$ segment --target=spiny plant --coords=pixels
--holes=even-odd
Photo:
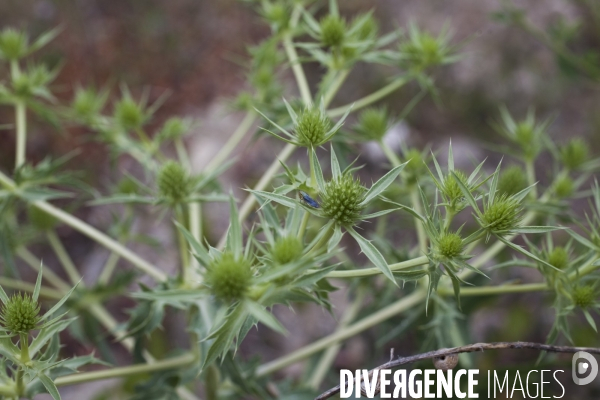
[[[115,390],[113,398],[195,398],[201,391],[207,399],[277,398],[276,392],[311,399],[330,374],[340,343],[368,329],[375,331],[379,346],[425,327],[427,333],[418,345],[429,348],[452,347],[467,343],[470,333],[461,328],[482,304],[471,298],[544,290],[556,315],[554,326],[548,328],[548,342],[576,341],[571,332],[580,317],[596,330],[600,257],[600,188],[591,181],[600,164],[581,137],[555,143],[550,134],[551,119],[538,120],[532,110],[521,120],[501,106],[497,123],[492,123],[504,145],[495,145],[512,163],[479,160],[471,166],[455,158],[451,142],[443,153],[444,142],[425,149],[404,144],[398,151],[385,140],[393,126],[404,119],[428,92],[436,93],[431,73],[437,67],[460,61],[459,47],[446,26],[437,33],[425,32],[412,23],[406,31],[383,32],[372,11],[347,19],[332,0],[321,10],[310,1],[252,1],[272,35],[249,49],[248,86],[231,105],[245,114],[238,128],[202,170],[194,170],[184,140],[200,124],[189,118],[169,117],[162,125],[155,122],[163,97],[154,102],[123,85],[116,101],[110,101],[110,89],[75,86],[72,101],[62,105],[52,94],[52,82],[60,71],[25,59],[57,35],[54,30],[31,42],[26,33],[8,27],[0,33],[0,59],[7,67],[7,77],[0,82],[0,104],[15,109],[15,169],[0,172],[0,238],[3,267],[2,287],[18,291],[10,296],[0,289],[1,365],[0,394],[7,398],[30,397],[44,391],[59,400],[57,387],[107,378],[136,378]],[[27,158],[28,118],[39,115],[61,126],[80,125],[104,146],[113,161],[126,158],[138,164],[126,172],[115,168],[109,184],[90,189],[68,166],[77,153],[35,163]],[[267,342],[273,333],[287,335],[296,328],[281,318],[281,308],[302,309],[301,303],[311,303],[333,314],[332,292],[341,287],[348,305],[334,333],[288,354],[278,354],[268,362],[253,345],[243,349],[253,360],[236,353],[247,337]],[[236,166],[234,151],[246,136],[263,134],[285,143],[252,187],[249,181],[241,203],[218,182],[223,171]],[[96,278],[82,278],[83,267],[76,265],[56,230],[66,225],[108,250],[108,259]],[[388,83],[371,94],[332,108],[338,93],[357,65],[386,65]],[[187,342],[168,355],[160,353],[167,340],[161,332],[168,314],[183,317]],[[386,96],[410,84],[422,87],[418,95],[401,109],[372,107]],[[203,221],[209,203],[227,203],[230,224],[224,233]],[[176,247],[176,267],[172,268],[128,248],[131,243],[151,245],[157,253]],[[114,339],[130,353],[135,364],[76,373],[79,368],[91,363],[116,363]],[[80,206],[108,208],[107,234],[77,216]],[[64,270],[64,274],[43,267],[30,250],[32,244],[46,243]],[[96,349],[101,356],[72,357],[72,349],[59,347],[59,334],[67,330],[72,340]],[[384,165],[356,165],[362,143],[378,146],[387,159]],[[138,221],[149,218],[173,228],[171,241],[140,232]],[[517,266],[538,270],[538,283],[504,282]],[[301,380],[280,379],[284,368],[300,360],[309,360]],[[126,318],[118,323],[107,308],[127,296]],[[303,72],[307,62],[317,65],[323,73],[312,86]],[[40,271],[33,286],[21,278],[23,264]],[[584,217],[573,212],[573,202],[587,197],[590,211]],[[537,179],[535,169],[551,161],[551,176]],[[295,97],[285,76],[290,68],[299,94]],[[297,164],[289,161],[298,152]]]

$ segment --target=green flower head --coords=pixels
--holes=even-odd
[[[218,298],[225,301],[234,301],[243,298],[247,293],[251,284],[252,276],[251,263],[243,257],[235,257],[233,253],[229,252],[225,252],[218,258],[214,260],[207,268],[206,281],[210,288],[212,293]]]
[[[498,183],[498,193],[501,194],[512,195],[517,193],[524,189],[528,186],[527,179],[522,168],[516,165],[514,165],[505,169],[500,176]]]
[[[323,45],[327,47],[339,47],[343,44],[347,28],[344,20],[338,16],[334,15],[328,15],[320,20],[320,28],[321,34],[320,38]]]
[[[306,108],[298,117],[295,129],[298,140],[301,144],[307,147],[315,147],[323,143],[331,127],[331,121],[320,109],[312,107],[314,108]]]
[[[296,260],[301,256],[303,249],[302,241],[295,235],[289,235],[287,236],[281,236],[276,240],[271,248],[270,253],[272,259],[275,263],[283,265]]]
[[[0,321],[5,328],[12,333],[26,333],[36,328],[40,319],[39,313],[40,309],[40,304],[29,295],[20,293],[10,297],[8,303],[3,304],[0,314]]]
[[[480,221],[483,228],[492,233],[500,234],[515,228],[518,227],[522,219],[522,208],[520,202],[513,197],[503,194],[496,198],[495,201],[490,204],[486,204]]]
[[[438,254],[444,258],[451,259],[459,256],[462,254],[464,247],[462,239],[459,234],[455,233],[444,233],[439,237],[438,242],[436,248]]]
[[[569,255],[567,251],[564,247],[555,247],[547,256],[547,262],[556,268],[560,270],[564,270],[568,267],[569,263]]]
[[[576,169],[586,162],[589,156],[589,147],[587,143],[583,140],[579,138],[576,138],[569,141],[565,146],[561,147],[560,154],[561,160],[565,167],[572,170]]]
[[[323,191],[320,195],[321,199],[321,207],[325,215],[329,218],[335,220],[338,224],[351,226],[357,223],[360,219],[361,213],[365,206],[362,203],[365,197],[366,189],[357,178],[356,180],[349,174],[345,174],[327,182]]]
[[[574,289],[572,293],[572,297],[574,305],[580,308],[584,309],[589,307],[593,305],[597,296],[595,289],[591,286],[587,285],[585,286],[579,286]]]
[[[368,108],[359,115],[358,123],[355,129],[362,137],[368,140],[374,140],[379,141],[383,139],[389,128],[389,117],[386,108]]]
[[[190,189],[190,182],[188,174],[182,166],[178,162],[170,161],[163,165],[158,174],[157,180],[157,184],[160,196],[166,198],[171,203],[178,203],[184,200],[188,196]]]

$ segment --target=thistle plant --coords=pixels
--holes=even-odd
[[[152,103],[149,94],[122,83],[119,90],[74,85],[72,100],[55,95],[53,83],[61,69],[28,58],[58,34],[55,30],[31,40],[25,32],[7,28],[0,33],[0,62],[6,75],[0,82],[0,104],[15,112],[8,126],[15,136],[15,168],[0,171],[0,253],[3,269],[0,312],[0,396],[12,399],[44,392],[59,400],[59,387],[111,378],[119,381],[109,396],[135,399],[166,398],[205,399],[276,398],[276,393],[312,399],[323,385],[340,377],[333,366],[342,344],[368,330],[377,348],[398,340],[431,350],[463,346],[471,340],[469,328],[474,312],[483,310],[478,296],[507,296],[502,308],[520,300],[519,293],[544,292],[537,298],[539,309],[553,309],[554,324],[536,321],[549,343],[578,342],[574,329],[596,329],[599,291],[600,245],[600,189],[594,181],[600,161],[582,138],[554,138],[552,119],[538,119],[531,110],[521,119],[516,105],[499,109],[498,137],[485,134],[486,146],[502,153],[503,161],[497,164],[456,151],[447,137],[425,148],[412,136],[397,149],[390,147],[386,136],[398,120],[411,127],[413,112],[429,92],[438,96],[432,72],[462,58],[449,26],[430,33],[413,24],[387,33],[371,11],[349,16],[339,10],[337,2],[270,1],[250,2],[271,34],[248,49],[247,85],[230,105],[244,117],[225,143],[200,170],[186,141],[205,127],[194,117],[163,115],[164,95]],[[64,130],[76,125],[108,154],[103,179],[91,180],[75,168],[80,157],[76,150],[58,158],[48,157],[39,162],[27,152],[29,119],[41,117]],[[276,155],[266,154],[270,166],[244,164],[249,180],[231,189],[221,173],[239,167],[247,154],[233,157],[243,141],[259,137],[282,147]],[[287,353],[269,344],[308,325],[336,324],[335,331]],[[351,98],[353,90],[340,92],[357,66],[375,70],[386,83],[364,97]],[[406,86],[419,92],[406,105],[382,100]],[[386,161],[376,163],[361,155],[363,142],[379,147]],[[106,261],[99,269],[82,264],[82,250]],[[289,379],[287,366],[306,360],[301,379]],[[42,268],[37,258],[49,251],[54,268]],[[59,334],[67,330],[74,346],[60,346]],[[76,356],[73,349],[96,349],[98,356]],[[27,267],[38,273],[36,283],[27,283]],[[77,371],[92,363],[103,364],[102,370]],[[440,149],[448,145],[447,162],[441,163]],[[496,306],[488,301],[485,313],[495,313]],[[309,80],[304,72],[308,62],[312,64]],[[86,235],[85,246],[73,237]],[[519,274],[522,267],[531,268],[531,274]],[[220,215],[229,217],[221,229]]]

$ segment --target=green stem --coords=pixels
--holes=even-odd
[[[412,293],[351,325],[350,325],[285,356],[264,364],[257,369],[256,374],[259,377],[267,375],[304,359],[318,352],[379,324],[388,319],[414,307],[424,302],[427,293],[423,290],[417,290]]]
[[[193,354],[185,354],[183,355],[163,360],[150,364],[139,364],[123,367],[118,367],[105,370],[74,374],[60,377],[55,380],[56,386],[63,386],[77,384],[94,381],[115,378],[122,378],[130,376],[159,371],[178,368],[182,368],[193,363],[195,359]]]
[[[105,234],[81,220],[69,214],[42,200],[30,202],[35,206],[94,240],[108,249],[117,253],[122,257],[130,262],[136,267],[150,276],[159,281],[166,281],[166,274],[151,264],[144,260],[136,254]],[[18,194],[18,189],[13,181],[0,171],[0,183],[12,192]]]
[[[297,25],[302,11],[301,5],[297,4],[292,12],[290,20],[290,27],[283,38],[283,44],[290,64],[294,73],[301,96],[305,106],[309,107],[312,103],[312,97],[310,90],[301,62],[300,62],[292,40],[292,33]]]
[[[427,251],[427,237],[422,223],[419,219],[415,217],[414,220],[417,233],[420,253],[425,254]],[[411,189],[411,203],[414,209],[419,215],[423,215],[423,211],[420,200],[416,185]]]
[[[180,274],[180,278],[183,282],[187,282],[185,279],[189,276],[190,262],[190,256],[186,239],[180,230],[175,227],[174,228],[176,232],[180,256],[181,269]],[[176,218],[181,225],[189,229],[185,216],[185,212],[182,210],[183,205],[177,205],[175,208],[175,212]]]
[[[525,164],[528,183],[529,185],[533,185],[536,181],[535,168],[533,160],[527,160]],[[530,198],[536,199],[538,195],[537,189],[537,185],[533,186],[529,194]]]
[[[16,249],[16,254],[24,261],[35,271],[39,273],[41,266],[41,261],[37,258],[28,250],[24,246]],[[45,267],[42,272],[43,276],[48,282],[61,291],[66,292],[70,289],[70,286],[50,269]]]
[[[380,269],[376,268],[366,268],[362,269],[343,271],[332,271],[325,276],[328,278],[348,278],[363,277],[368,276],[377,275],[382,273]],[[416,258],[398,263],[390,264],[389,267],[391,271],[397,271],[414,267],[429,264],[429,259],[425,256],[421,256]],[[314,272],[312,269],[307,272]]]
[[[248,112],[238,127],[225,144],[203,169],[208,173],[212,172],[226,160],[228,159],[230,155],[253,125],[257,117],[256,112]]]
[[[388,159],[391,164],[395,167],[399,166],[401,164],[400,160],[393,150],[382,140],[381,139],[378,143],[380,147]]]
[[[489,295],[515,293],[523,293],[537,291],[542,291],[550,289],[546,283],[535,283],[533,284],[507,285],[484,287],[473,287],[461,288],[460,296],[474,296]],[[453,296],[454,292],[451,288],[445,287],[441,287],[437,290],[439,295]]]
[[[353,106],[353,111],[356,111],[360,109],[368,106],[385,97],[406,84],[409,80],[409,78],[405,77],[396,78],[396,79],[387,85],[377,91],[354,102],[343,106],[332,109],[328,111],[328,115],[331,117],[341,116],[346,112],[349,107]]]
[[[17,100],[15,104],[16,135],[16,148],[15,169],[21,167],[25,163],[26,145],[26,106],[24,100]]]
[[[16,379],[16,385],[15,389],[17,396],[14,398],[17,400],[21,398],[24,395],[25,391],[25,386],[23,381],[24,371],[22,368],[18,367],[19,369],[17,370]]]
[[[174,143],[178,158],[183,166],[186,170],[191,171],[191,162],[185,148],[185,145],[181,137],[177,137],[174,142]]]
[[[308,211],[304,211],[304,213],[302,221],[301,220],[301,225],[298,232],[298,236],[297,236],[299,240],[302,240],[304,236],[304,234],[306,230],[308,221],[310,217],[310,213]]]
[[[189,219],[190,231],[192,235],[198,242],[202,242],[202,213],[201,204],[197,202],[188,204],[189,214]],[[199,263],[194,256],[193,258],[192,256],[189,268],[186,269],[186,273],[184,276],[184,281],[189,283],[192,279],[196,281],[202,278],[199,274],[195,273],[199,267]]]
[[[341,348],[341,343],[337,343],[327,348],[327,349],[321,357],[311,377],[308,381],[308,386],[316,390],[320,385],[327,374],[329,372],[334,361]],[[349,307],[345,311],[340,320],[337,330],[338,332],[344,330],[352,321],[356,317],[364,303],[365,291],[360,288],[357,293],[356,297]]]
[[[324,104],[329,105],[333,99],[335,95],[339,90],[350,72],[349,68],[348,69],[341,70],[332,83],[328,90],[325,94],[323,98]]]
[[[8,287],[16,290],[30,292],[32,294],[36,286],[28,282],[23,281],[5,277],[0,277],[0,286],[4,287]],[[64,296],[63,292],[53,289],[45,287],[40,287],[40,296],[46,298],[54,300],[60,300]]]
[[[110,280],[110,278],[119,261],[120,257],[117,253],[111,252],[106,262],[98,279],[98,283],[102,285],[106,285]]]
[[[25,364],[31,361],[30,355],[29,352],[29,342],[28,333],[22,332],[20,332],[20,347],[21,351],[20,358],[21,363]]]
[[[78,271],[72,260],[68,254],[56,232],[52,228],[46,232],[47,238],[52,248],[72,283],[75,284],[80,283],[80,285],[85,286],[83,282],[81,282],[81,276]]]
[[[315,256],[319,254],[324,245],[326,245],[332,236],[335,230],[335,225],[332,224],[329,228],[327,232],[320,238],[308,252],[305,257],[310,258],[310,256],[314,254]]]

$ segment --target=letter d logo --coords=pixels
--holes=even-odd
[[[581,351],[574,354],[572,360],[572,377],[575,384],[580,385],[586,385],[592,382],[596,377],[598,373],[598,364],[595,358],[589,353]],[[579,376],[583,375],[588,371],[590,371],[589,375],[585,378],[580,378]],[[580,360],[582,359],[586,361]]]

